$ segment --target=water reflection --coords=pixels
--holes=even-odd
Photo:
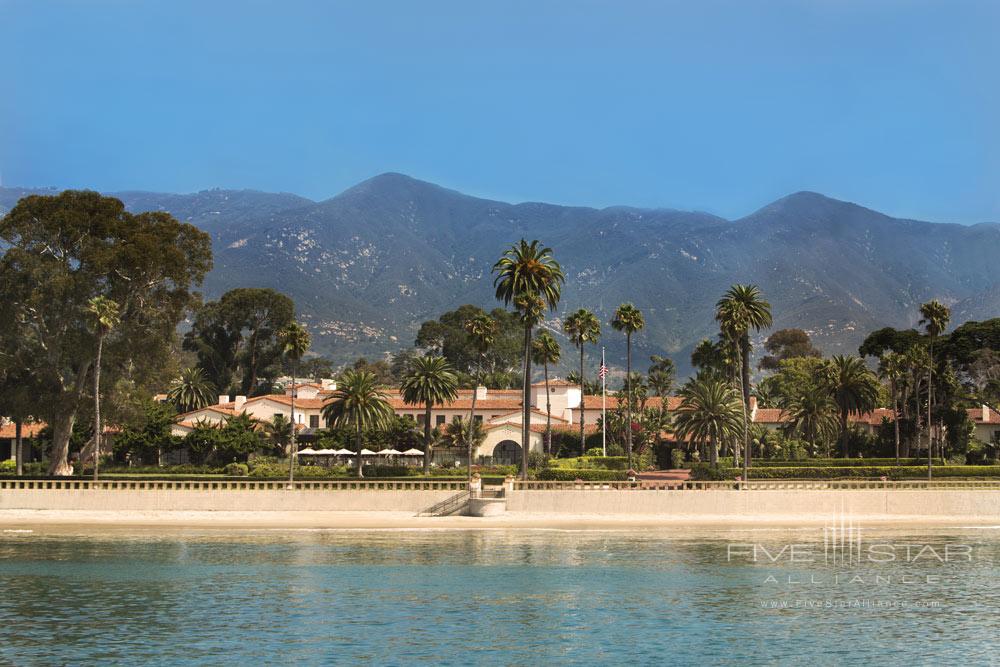
[[[955,529],[871,532],[872,539],[929,544],[962,543],[972,546],[974,559],[960,564],[929,561],[847,567],[850,574],[932,577],[917,584],[876,585],[832,579],[845,568],[838,564],[726,559],[731,544],[761,544],[773,555],[789,542],[822,548],[822,536],[815,530],[683,530],[661,531],[139,531],[0,533],[0,662],[66,664],[93,661],[135,664],[301,662],[307,664],[370,661],[451,663],[622,662],[801,662],[808,656],[826,656],[821,662],[879,657],[891,662],[949,659],[965,664],[988,663],[996,651],[1000,587],[997,583],[1000,531]],[[883,598],[906,602],[935,601],[933,608],[795,607],[796,602]]]

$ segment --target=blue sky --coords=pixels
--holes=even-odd
[[[513,201],[536,200],[599,206],[622,204],[700,209],[735,218],[793,190],[815,190],[898,215],[952,222],[1000,221],[1000,2],[895,0],[515,1],[214,2],[106,0],[0,0],[0,163],[4,184],[177,191],[230,187],[288,191],[323,199],[381,171],[399,171],[473,194]]]

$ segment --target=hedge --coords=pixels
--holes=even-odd
[[[843,467],[821,466],[819,467],[781,467],[763,468],[751,467],[749,475],[750,480],[759,479],[878,479],[884,476],[891,480],[914,479],[927,479],[927,466],[848,466]],[[1000,478],[1000,466],[933,466],[933,478]],[[730,480],[742,475],[742,469],[732,468],[722,468],[714,469],[710,464],[698,464],[691,469],[691,480]]]
[[[895,458],[825,458],[793,460],[771,460],[755,458],[751,461],[753,467],[849,467],[896,466]],[[912,458],[900,458],[900,464],[904,466],[913,466],[926,465],[926,459]]]
[[[626,480],[627,471],[621,470],[589,469],[546,468],[539,471],[537,475],[537,480],[548,481],[573,481],[577,480],[588,481],[622,481]]]

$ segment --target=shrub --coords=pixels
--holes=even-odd
[[[892,480],[927,479],[927,466],[857,466],[837,467],[827,466],[825,467],[772,467],[750,468],[750,479],[876,479],[884,477]],[[935,466],[933,473],[934,478],[993,478],[1000,477],[1000,466]],[[713,469],[710,465],[700,464],[692,467],[691,480],[730,480],[742,474],[742,469],[726,468]]]
[[[249,475],[249,468],[246,464],[238,463],[230,463],[225,466],[223,470],[225,475],[235,477],[244,477]]]
[[[683,468],[685,460],[685,455],[684,451],[678,448],[671,450],[670,459],[671,468],[676,469]]]
[[[586,450],[586,456],[591,457],[595,457],[604,456],[604,450],[600,447],[593,447]]]
[[[0,474],[10,474],[16,472],[16,462],[11,459],[8,459],[0,461]]]
[[[624,481],[626,478],[626,471],[622,470],[580,469],[552,468],[546,468],[538,472],[537,479],[547,481],[574,481],[578,479],[585,481]]]

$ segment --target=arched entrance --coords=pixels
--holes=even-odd
[[[495,446],[492,457],[494,464],[503,465],[519,464],[521,459],[521,445],[510,439],[502,441]]]

